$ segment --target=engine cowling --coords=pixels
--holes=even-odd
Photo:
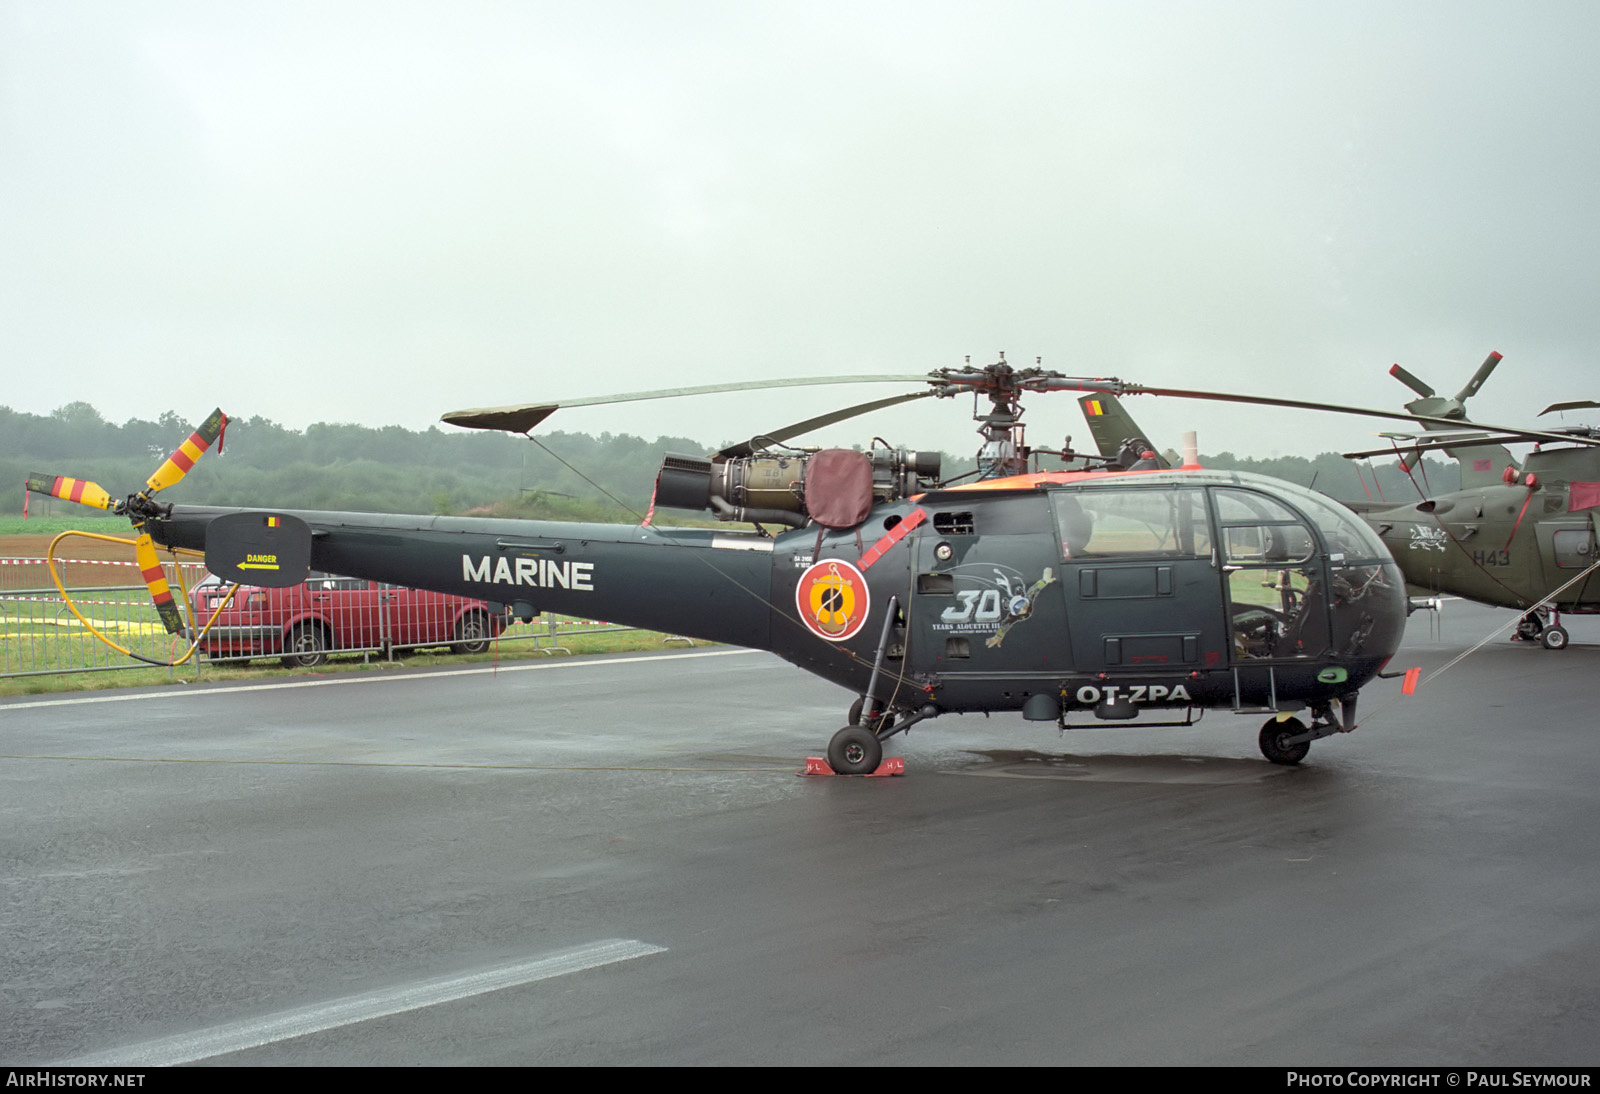
[[[655,497],[656,505],[691,510],[708,510],[722,520],[802,526],[812,518],[806,506],[808,475],[819,449],[768,452],[723,459],[667,452],[657,478]],[[942,460],[941,453],[876,447],[860,455],[870,462],[873,501],[897,500],[937,486]]]

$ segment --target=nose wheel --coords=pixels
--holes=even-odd
[[[1274,717],[1268,720],[1261,729],[1258,742],[1263,755],[1271,762],[1282,765],[1296,765],[1309,753],[1310,740],[1306,738],[1307,726],[1297,718],[1288,718],[1281,721]]]

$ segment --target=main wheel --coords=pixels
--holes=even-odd
[[[869,774],[877,769],[882,759],[882,744],[872,732],[860,726],[848,726],[839,730],[830,741],[827,751],[827,758],[830,766],[838,774],[859,775]]]
[[[1516,628],[1516,639],[1527,641],[1542,640],[1542,633],[1545,629],[1542,619],[1533,613],[1522,617],[1519,621]]]
[[[452,646],[452,652],[459,654],[477,654],[485,652],[489,648],[492,635],[487,617],[480,611],[474,611],[466,614],[458,621],[454,629],[455,641]]]
[[[327,660],[327,648],[322,629],[317,625],[304,623],[295,626],[280,662],[287,668],[303,667],[307,668],[319,666]]]
[[[863,706],[862,700],[859,696],[852,703],[848,710],[847,717],[847,723],[852,726],[860,725]],[[895,722],[895,715],[891,712],[886,712],[880,715],[878,727],[880,731],[892,728]]]
[[[1558,626],[1546,628],[1539,638],[1544,648],[1551,650],[1557,650],[1565,648],[1569,641],[1569,636],[1564,627]]]
[[[1259,746],[1264,756],[1273,763],[1285,765],[1296,765],[1309,753],[1310,741],[1304,741],[1294,744],[1287,744],[1288,739],[1306,732],[1307,727],[1298,719],[1290,718],[1281,722],[1274,718],[1264,723],[1259,736]]]

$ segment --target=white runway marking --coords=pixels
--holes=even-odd
[[[351,672],[337,677],[306,679],[255,685],[234,685],[155,693],[142,689],[114,694],[0,704],[0,712],[36,708],[186,697],[214,696],[237,693],[386,682],[409,681],[527,671],[548,671],[609,665],[750,654],[764,651],[736,648],[623,658],[587,658],[529,664],[519,663],[488,667],[388,675]]]
[[[413,985],[347,997],[301,1010],[281,1012],[259,1018],[105,1051],[65,1062],[62,1066],[89,1067],[175,1066],[391,1015],[664,952],[667,948],[632,940],[607,940],[514,965],[470,974],[426,980]]]

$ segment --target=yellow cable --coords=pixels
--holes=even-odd
[[[219,602],[204,626],[196,634],[187,651],[177,660],[164,662],[142,656],[119,644],[104,634],[81,612],[68,592],[56,567],[55,552],[58,544],[65,539],[75,536],[135,547],[135,539],[74,530],[68,530],[53,538],[47,550],[46,562],[53,581],[65,604],[82,625],[101,642],[125,656],[159,667],[176,667],[185,663],[194,655],[204,637],[214,625],[218,617],[230,602],[240,586],[234,583],[223,599]],[[189,625],[194,623],[193,610],[180,566],[178,570],[178,584],[183,595],[184,609],[189,615]],[[203,557],[201,552],[180,548],[168,548],[169,553]]]

